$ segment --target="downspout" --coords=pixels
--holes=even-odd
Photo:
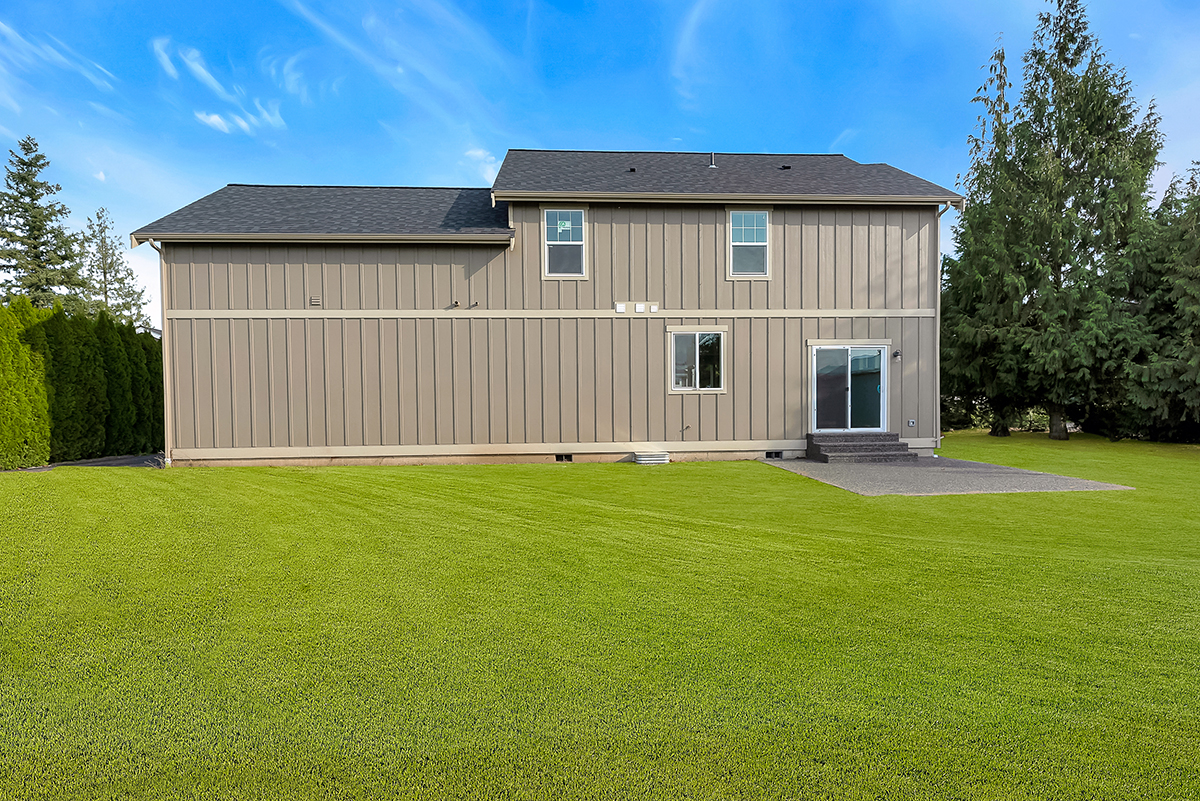
[[[937,212],[936,219],[938,223],[935,227],[937,261],[936,270],[937,285],[938,289],[936,297],[935,312],[935,359],[937,370],[936,374],[937,378],[935,389],[936,396],[935,415],[935,449],[940,449],[943,438],[941,432],[941,282],[940,220],[944,213],[955,207],[960,213],[965,204],[962,200],[956,205],[953,201],[949,201]]]
[[[173,433],[172,417],[168,412],[172,402],[170,390],[171,383],[169,379],[171,371],[169,339],[169,328],[167,316],[167,289],[165,256],[161,247],[151,238],[147,237],[144,241],[150,244],[152,248],[158,252],[160,259],[160,295],[162,324],[160,345],[162,353],[163,406],[164,424],[164,467],[170,467],[172,450],[171,446]],[[136,236],[130,235],[131,249],[141,244]]]
[[[513,202],[509,201],[507,208],[508,226],[514,233],[510,240],[508,249],[510,252],[514,250],[516,240],[515,233],[516,228],[513,213]]]

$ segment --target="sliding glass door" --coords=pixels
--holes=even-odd
[[[884,430],[886,408],[886,368],[883,347],[814,346],[812,359],[813,391],[813,431]]]

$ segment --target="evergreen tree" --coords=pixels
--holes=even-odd
[[[75,377],[76,395],[79,404],[76,410],[79,420],[79,458],[84,459],[105,456],[106,423],[108,411],[106,377],[100,344],[97,338],[93,321],[81,314],[69,319],[74,340],[79,350],[79,370]]]
[[[1158,439],[1200,441],[1200,168],[1196,168],[1187,181],[1173,180],[1155,213],[1143,241],[1144,247],[1132,291],[1140,314],[1151,337],[1150,344],[1130,362],[1130,406],[1144,414],[1141,420],[1124,421],[1122,432]]]
[[[143,310],[146,304],[145,291],[138,285],[136,277],[125,259],[123,242],[114,232],[112,220],[106,208],[101,207],[94,217],[88,218],[87,231],[83,236],[84,252],[84,276],[87,286],[89,314],[95,315],[102,310],[107,311],[116,321],[149,327],[149,321]]]
[[[153,388],[151,384],[151,376],[147,364],[146,352],[133,325],[125,324],[118,327],[118,331],[122,339],[130,370],[130,386],[134,409],[133,440],[132,453],[149,453],[152,449]]]
[[[51,411],[55,391],[50,380],[52,360],[49,350],[45,327],[54,310],[34,309],[27,297],[19,296],[10,299],[8,308],[21,329],[21,340],[30,350],[30,356],[33,368],[41,378],[41,391],[35,393],[36,417],[42,421],[37,430],[31,431],[31,440],[36,440],[37,464],[44,464],[50,457],[52,435],[51,431],[52,421]]]
[[[1019,258],[1022,236],[1018,186],[1011,132],[1013,112],[1008,100],[1009,79],[1004,52],[1000,47],[993,55],[988,78],[973,101],[983,106],[976,135],[969,136],[971,167],[963,182],[966,204],[954,231],[960,257],[943,259],[942,344],[943,393],[953,397],[972,398],[982,395],[992,412],[991,435],[1008,436],[1010,424],[1033,402],[1023,355],[1030,326],[1030,310],[1024,302],[1032,276],[1028,264]]]
[[[19,142],[21,153],[10,151],[10,162],[6,169],[6,191],[0,193],[0,270],[9,274],[2,286],[7,293],[27,296],[36,308],[49,308],[59,301],[69,310],[75,311],[82,307],[85,284],[80,272],[77,236],[67,232],[62,222],[69,214],[67,207],[51,198],[62,188],[41,179],[40,174],[50,163],[31,136]]]
[[[44,464],[48,458],[49,442],[49,424],[42,359],[23,339],[23,318],[4,306],[0,306],[0,470]]]
[[[992,76],[977,99],[986,106],[967,181],[968,208],[955,228],[961,259],[946,275],[949,349],[975,361],[955,361],[952,368],[961,380],[979,379],[996,410],[1042,404],[1050,415],[1050,438],[1067,439],[1066,414],[1069,407],[1082,415],[1120,395],[1128,357],[1145,346],[1144,330],[1130,308],[1130,241],[1147,211],[1149,182],[1162,141],[1153,105],[1141,116],[1124,71],[1110,63],[1089,29],[1080,0],[1057,0],[1055,13],[1041,13],[1031,47],[1024,57],[1024,84],[1018,103],[1009,109],[1002,49],[993,57]]]
[[[132,391],[130,363],[126,352],[123,338],[106,311],[101,311],[94,324],[95,337],[104,370],[107,404],[105,423],[104,455],[122,455],[133,453],[135,449],[134,433],[136,414]]]
[[[68,461],[81,458],[78,445],[80,421],[76,414],[77,403],[74,376],[78,373],[80,356],[67,318],[60,308],[41,326],[44,346],[49,412],[51,429],[50,458],[52,462]]]
[[[145,353],[147,370],[150,381],[150,448],[151,452],[164,450],[165,444],[165,410],[162,343],[149,332],[142,332],[137,334]]]
[[[108,409],[106,380],[93,322],[83,315],[68,317],[59,306],[43,325],[47,352],[47,382],[52,391],[49,398],[51,429],[50,459],[55,463],[103,456],[106,434],[105,425]]]

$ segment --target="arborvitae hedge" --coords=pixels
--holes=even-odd
[[[105,314],[94,320],[81,316],[68,317],[61,309],[35,311],[26,298],[16,298],[0,308],[0,469],[115,455],[152,452],[163,448],[163,404],[161,343],[149,333],[137,333],[132,326],[116,324]]]
[[[44,371],[41,357],[22,341],[24,326],[23,316],[0,305],[0,470],[45,463],[49,454],[49,424]],[[31,315],[33,311],[27,300],[22,299]]]
[[[105,424],[105,451],[111,454],[125,454],[135,452],[134,430],[137,413],[132,395],[130,362],[123,339],[109,316],[102,310],[95,321],[94,329],[106,378],[107,401],[108,413]]]
[[[131,325],[114,327],[122,341],[124,351],[128,358],[132,407],[135,411],[131,432],[132,441],[130,452],[137,453],[145,453],[156,449],[152,436],[153,398],[150,373],[147,367],[146,349]],[[158,341],[150,337],[151,341],[158,345]]]
[[[149,376],[150,398],[148,406],[138,408],[146,408],[149,418],[150,447],[148,452],[164,451],[165,447],[165,408],[162,347],[160,341],[148,332],[137,333],[145,354],[147,372]]]

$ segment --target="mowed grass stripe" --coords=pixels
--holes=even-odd
[[[0,793],[15,797],[442,797],[1187,798],[1200,789],[1194,754],[1200,751],[1200,510],[1194,489],[1200,450],[1076,437],[1064,446],[1041,438],[956,434],[943,453],[1136,486],[1131,492],[863,498],[757,463],[301,469],[69,469],[0,476]]]

